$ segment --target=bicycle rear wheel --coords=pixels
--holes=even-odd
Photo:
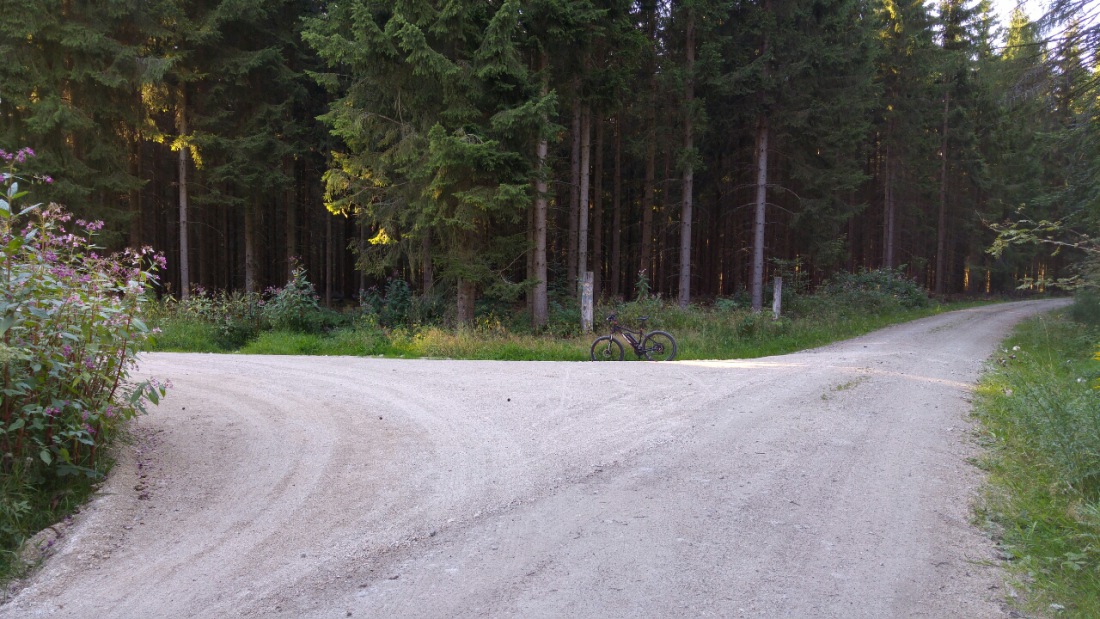
[[[622,361],[624,357],[624,350],[622,344],[610,336],[601,336],[594,341],[591,348],[591,360],[596,361]]]
[[[671,334],[663,331],[655,331],[648,334],[643,342],[644,353],[647,360],[658,361],[670,361],[675,358],[677,351],[677,343]]]

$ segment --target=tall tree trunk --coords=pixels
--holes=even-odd
[[[883,266],[889,269],[895,267],[896,210],[895,189],[894,177],[895,171],[895,163],[892,159],[890,147],[888,144],[885,149],[884,169],[884,214],[883,237]]]
[[[536,148],[537,168],[536,166],[534,211],[533,216],[533,271],[532,276],[535,281],[533,292],[532,317],[532,326],[536,329],[544,327],[548,324],[548,263],[547,258],[548,172],[547,164],[548,152],[548,138],[544,135],[540,135]],[[544,97],[549,89],[547,78],[545,74],[549,61],[548,53],[542,52],[540,59],[540,70],[543,74],[542,91]],[[542,117],[543,127],[550,122],[548,118]]]
[[[325,283],[324,302],[326,307],[331,308],[333,295],[332,294],[334,283],[334,239],[333,222],[334,216],[325,212],[325,231],[324,258],[325,266],[324,275]]]
[[[457,286],[457,292],[456,317],[459,327],[467,327],[473,324],[474,320],[474,308],[476,289],[476,283],[463,279],[459,279]]]
[[[571,163],[569,225],[566,254],[567,270],[570,285],[569,290],[574,290],[578,280],[577,258],[579,215],[580,153],[581,137],[580,133],[581,117],[581,106],[579,92],[573,104]]]
[[[621,291],[621,262],[622,224],[622,124],[621,115],[617,115],[615,126],[615,131],[612,209],[612,231],[610,271],[612,295],[619,295]]]
[[[144,205],[143,201],[144,191],[139,187],[130,191],[130,217],[129,246],[136,249],[143,245],[143,211]],[[131,143],[131,172],[135,178],[144,179],[143,164],[143,139],[137,136]]]
[[[189,240],[195,249],[192,253],[197,255],[197,278],[193,278],[193,282],[205,287],[210,287],[213,279],[213,271],[216,267],[212,248],[214,235],[212,232],[214,228],[212,218],[217,215],[212,213],[213,205],[207,205],[206,207],[191,213],[190,219],[197,224]]]
[[[589,270],[588,261],[589,198],[591,145],[591,111],[586,104],[582,109],[581,128],[580,177],[579,192],[577,265],[578,270],[577,295],[581,297],[580,288],[585,273]]]
[[[642,218],[638,277],[644,272],[649,280],[651,289],[653,285],[652,261],[653,249],[653,216],[655,191],[656,141],[655,128],[656,120],[655,101],[651,101],[647,116],[647,124],[646,131],[648,136],[646,150],[645,174],[641,204],[642,210]],[[655,94],[656,78],[650,81]]]
[[[181,300],[187,300],[189,296],[190,286],[189,244],[188,233],[188,154],[189,150],[187,144],[188,131],[187,122],[187,105],[186,86],[182,85],[179,92],[179,107],[177,117],[177,122],[179,137],[181,142],[179,150],[178,163],[179,219],[179,248],[180,296]]]
[[[665,148],[660,195],[663,199],[658,202],[654,213],[655,221],[659,224],[655,232],[654,260],[653,275],[649,278],[653,285],[653,290],[661,294],[671,296],[670,292],[666,287],[671,283],[671,252],[669,248],[675,245],[674,230],[672,226],[667,225],[668,215],[673,211],[674,201],[672,195],[673,175],[673,148]]]
[[[937,236],[936,263],[934,291],[938,294],[943,294],[945,290],[946,246],[947,229],[946,224],[948,146],[949,112],[950,91],[945,91],[943,115],[943,125],[941,139],[941,179],[939,201]]]
[[[592,209],[593,233],[592,262],[594,275],[593,284],[593,297],[598,300],[602,296],[604,260],[603,193],[603,182],[604,142],[605,124],[602,118],[596,121],[595,140],[595,159],[593,167],[593,186]]]
[[[286,190],[285,229],[286,248],[285,257],[287,267],[286,277],[289,282],[298,251],[297,236],[298,202],[300,197],[301,175],[301,163],[292,159],[287,163],[291,168],[291,177],[295,179],[293,189],[289,188]]]
[[[421,242],[421,258],[422,272],[421,291],[422,295],[427,295],[431,293],[434,285],[434,267],[432,257],[432,245],[430,231],[427,231]]]
[[[695,25],[695,15],[693,9],[688,9],[688,19],[686,27],[686,55],[685,70],[687,74],[684,99],[685,114],[684,121],[684,149],[687,160],[683,171],[680,240],[678,302],[680,306],[686,308],[690,302],[691,290],[692,211],[693,207],[693,125],[692,121],[694,93]]]
[[[764,249],[767,195],[769,122],[767,113],[762,113],[758,120],[756,142],[756,192],[753,243],[752,286],[751,307],[754,312],[761,311],[763,303]]]
[[[364,298],[363,295],[367,288],[367,276],[365,271],[359,267],[359,257],[362,256],[367,244],[367,225],[362,217],[356,214],[357,244],[357,250],[353,259],[353,263],[359,275],[358,280],[358,300],[360,301]]]
[[[535,282],[535,219],[534,215],[535,209],[535,203],[532,201],[530,208],[526,209],[525,226],[526,249],[525,262],[525,282]],[[534,301],[535,293],[533,287],[529,287],[525,290],[524,297],[525,308],[528,314],[532,319],[532,326],[534,326]],[[534,189],[534,180],[532,177],[532,186]]]
[[[256,219],[258,208],[258,197],[253,199],[253,203],[245,207],[244,218],[244,262],[245,290],[249,293],[259,293],[258,264],[256,252]]]

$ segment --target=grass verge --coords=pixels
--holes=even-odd
[[[378,356],[401,358],[439,358],[485,360],[579,361],[588,359],[591,341],[603,331],[603,324],[597,324],[597,333],[589,335],[537,335],[512,332],[491,320],[477,327],[460,331],[435,326],[382,329],[372,325],[344,328],[325,334],[316,334],[282,331],[265,331],[235,351],[247,354]],[[774,321],[769,314],[696,308],[684,310],[671,305],[655,309],[648,328],[669,330],[679,343],[678,360],[752,358],[793,352],[864,334],[887,326],[979,304],[970,302],[938,305],[914,309],[898,309],[876,314],[810,312]],[[207,339],[196,339],[199,345],[192,352],[210,352]],[[162,346],[158,340],[157,350],[188,350],[184,345]],[[625,324],[633,324],[632,317],[624,317]],[[628,349],[627,360],[636,358]]]
[[[990,473],[987,488],[979,512],[993,526],[1018,586],[1027,593],[1020,603],[1024,611],[1064,617],[1100,618],[1100,390],[1096,384],[1100,363],[1094,359],[1100,342],[1100,329],[1072,321],[1064,313],[1037,317],[1020,325],[994,360],[993,368],[980,382],[974,415],[983,423],[988,450],[980,465]]]
[[[6,601],[7,594],[6,585],[13,580],[24,576],[36,566],[33,560],[29,563],[21,556],[20,548],[29,536],[59,522],[76,512],[87,500],[95,489],[93,480],[83,476],[66,479],[65,483],[35,484],[17,474],[0,477],[0,603]]]

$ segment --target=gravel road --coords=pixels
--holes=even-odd
[[[994,305],[933,317],[815,350],[758,360],[619,364],[157,354],[143,356],[140,372],[173,382],[168,399],[134,425],[136,438],[93,503],[65,531],[41,571],[0,609],[0,617],[785,617],[1008,617],[996,549],[971,522],[971,504],[982,476],[966,460],[975,453],[968,395],[982,365],[1017,320],[1060,304],[1057,300]]]

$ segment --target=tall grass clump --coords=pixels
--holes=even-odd
[[[23,181],[14,167],[34,154],[29,148],[14,154],[0,152],[8,166],[0,178],[0,383],[0,554],[0,576],[11,569],[13,549],[54,515],[48,506],[64,502],[63,496],[103,475],[109,464],[107,449],[125,421],[143,410],[146,402],[157,402],[164,387],[154,382],[131,383],[128,379],[137,354],[150,333],[140,316],[146,286],[156,280],[153,269],[163,266],[163,259],[147,249],[102,257],[89,239],[103,223],[75,221],[57,205],[21,207]]]
[[[1100,617],[1100,391],[1096,382],[1100,372],[1100,359],[1095,358],[1100,336],[1100,328],[1073,321],[1079,309],[1064,314],[1040,317],[1021,324],[996,357],[993,368],[981,381],[975,413],[984,425],[991,449],[985,464],[991,475],[983,511],[997,526],[1000,541],[1022,583],[1030,588],[1028,611],[1058,610],[1059,617]]]

